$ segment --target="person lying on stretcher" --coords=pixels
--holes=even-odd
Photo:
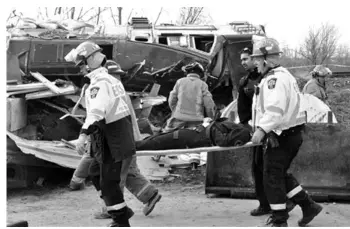
[[[136,151],[149,150],[181,149],[213,146],[219,146],[223,147],[244,145],[246,143],[251,140],[251,135],[250,130],[241,124],[237,124],[230,121],[226,118],[220,118],[213,122],[210,118],[205,118],[202,124],[194,127],[178,129],[170,132],[157,134],[146,138],[140,141],[136,141]]]

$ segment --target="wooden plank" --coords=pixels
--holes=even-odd
[[[22,98],[7,98],[7,130],[11,131],[15,131],[24,127],[27,125],[27,106],[26,101]]]
[[[60,92],[60,88],[59,88],[52,82],[47,79],[42,75],[38,72],[34,73],[35,72],[30,72],[33,77],[34,77],[41,82],[46,86],[53,92],[57,94],[61,94]]]
[[[47,85],[46,87],[45,84],[41,83],[29,83],[27,84],[11,85],[7,85],[6,88],[6,90],[11,92],[13,91],[34,90],[32,89],[38,90],[47,89]]]
[[[15,95],[21,94],[25,94],[33,92],[38,92],[38,90],[36,89],[29,89],[27,90],[18,91],[10,92],[6,93],[6,97],[9,97]],[[43,90],[44,89],[40,89],[39,91]]]
[[[69,111],[61,107],[57,106],[54,104],[47,101],[41,100],[37,100],[40,102],[46,105],[56,109],[66,114],[69,114]],[[70,116],[79,122],[80,124],[84,124],[84,122],[76,117],[74,116]]]
[[[155,97],[155,101],[157,101],[158,96],[157,96],[159,92],[160,88],[161,85],[159,84],[154,83],[151,89],[150,93],[146,98],[142,98],[142,101],[149,100],[153,101],[151,100],[153,99],[149,97]],[[150,104],[151,106],[144,108],[141,110],[141,114],[138,116],[141,118],[148,118],[151,112],[153,106],[154,105]],[[143,107],[147,104],[142,104],[142,108]],[[166,97],[165,99],[164,103],[166,101]]]
[[[17,85],[18,81],[19,80],[7,80],[7,84],[13,84]]]
[[[57,96],[68,94],[73,94],[76,92],[76,88],[72,85],[69,85],[69,86],[62,89],[60,89],[60,93],[58,94],[53,92],[49,90],[45,91],[37,92],[26,94],[25,98],[27,99],[25,100],[37,99],[41,98],[45,98]]]

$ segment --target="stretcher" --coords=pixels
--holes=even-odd
[[[248,148],[260,145],[261,144],[254,144],[251,142],[249,142],[245,144],[240,146],[222,147],[218,146],[204,147],[192,148],[182,149],[178,149],[158,150],[150,150],[136,151],[136,155],[139,156],[157,156],[162,155],[160,156],[171,155],[177,155],[191,153],[211,152],[230,151],[236,150],[244,148]]]

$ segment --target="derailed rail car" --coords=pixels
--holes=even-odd
[[[245,47],[251,47],[252,43],[253,35],[216,35],[213,42],[209,44],[210,51],[206,52],[194,49],[167,46],[167,45],[147,43],[128,40],[124,38],[112,37],[93,37],[88,38],[100,45],[104,53],[108,59],[114,59],[128,75],[122,79],[125,86],[128,91],[148,91],[153,83],[157,83],[161,85],[160,94],[167,97],[177,79],[184,77],[184,73],[181,69],[182,66],[192,61],[197,61],[201,63],[207,71],[207,81],[209,88],[214,94],[214,98],[218,98],[225,105],[232,101],[232,89],[236,87],[240,78],[246,73],[240,64],[240,59],[239,50]],[[39,72],[52,81],[57,78],[68,79],[74,82],[77,86],[81,86],[82,82],[82,76],[79,72],[79,69],[72,63],[65,62],[64,57],[71,49],[76,47],[86,39],[81,38],[61,39],[44,39],[28,37],[24,38],[12,38],[9,43],[9,47],[7,51],[8,61],[8,80],[15,79],[21,80],[20,70],[24,76],[30,76],[30,71],[35,72]],[[18,57],[19,65],[13,64]]]

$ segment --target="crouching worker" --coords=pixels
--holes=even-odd
[[[172,114],[170,118],[167,121],[166,127],[164,128],[163,132],[166,132],[185,127],[195,126],[202,123],[204,117],[214,118],[215,108],[215,104],[212,98],[212,94],[208,91],[208,85],[202,80],[204,77],[204,69],[202,65],[196,62],[183,67],[185,68],[182,69],[186,72],[187,76],[178,80],[175,85],[173,89],[170,93],[168,101]]]
[[[102,67],[105,57],[101,52],[101,48],[92,42],[88,41],[82,43],[75,49],[70,52],[77,65],[85,65],[92,71],[86,75],[91,81],[85,95],[87,115],[85,122],[82,127],[76,146],[77,150],[80,155],[84,154],[86,141],[89,135],[91,139],[91,144],[95,165],[90,167],[90,171],[93,176],[92,180],[96,189],[101,192],[101,197],[104,201],[108,212],[112,217],[113,220],[110,226],[114,227],[123,226],[130,227],[129,220],[134,214],[132,210],[126,205],[122,191],[120,187],[122,169],[128,169],[130,160],[135,153],[135,145],[132,126],[131,122],[130,111],[126,103],[126,92],[121,82],[108,74],[107,69]]]
[[[251,137],[250,130],[242,124],[236,124],[230,121],[225,118],[221,118],[213,122],[210,118],[205,118],[202,124],[192,127],[184,128],[151,136],[141,141],[136,141],[136,147],[137,151],[146,150],[156,150],[177,149],[181,149],[202,147],[219,146],[223,147],[243,145],[249,141]]]
[[[332,72],[327,68],[321,65],[317,65],[313,70],[311,73],[312,77],[305,85],[303,89],[303,93],[310,94],[311,94],[318,98],[327,104],[327,99],[328,97],[326,91],[326,77],[332,76]]]

